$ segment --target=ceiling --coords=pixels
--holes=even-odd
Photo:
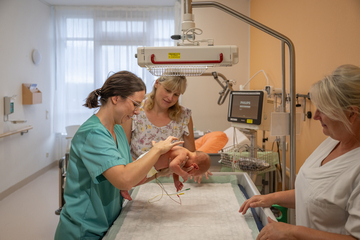
[[[152,1],[146,0],[38,0],[49,5],[75,5],[79,6],[80,5],[87,6],[91,5],[110,6],[114,6],[133,5],[131,6],[138,5],[148,6],[153,5],[159,6],[157,5],[168,6],[173,6],[176,0],[150,0]]]

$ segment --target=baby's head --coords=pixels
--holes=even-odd
[[[188,173],[192,176],[200,176],[207,172],[208,169],[210,168],[211,164],[210,156],[206,153],[201,151],[197,151],[196,150],[195,155],[192,159],[191,156],[188,161],[190,160],[191,162],[197,164],[198,168],[195,168]]]

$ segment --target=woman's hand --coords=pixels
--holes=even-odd
[[[242,212],[243,215],[247,212],[248,208],[265,207],[270,207],[274,204],[275,204],[272,199],[271,194],[267,194],[269,195],[256,195],[245,201],[240,208],[239,212]]]
[[[196,177],[190,176],[190,179],[193,179],[194,177],[194,182],[198,182],[200,185],[203,176],[194,176]],[[213,175],[209,170],[208,171],[204,173],[204,174],[207,180],[208,178],[209,180],[209,175]]]
[[[154,141],[152,141],[152,145],[154,149],[155,148],[159,150],[160,155],[165,153],[167,152],[173,147],[177,145],[183,144],[184,143],[183,141],[179,141],[172,143],[174,141],[178,139],[178,138],[171,136],[169,136],[166,140],[162,141],[160,141],[157,143]]]
[[[277,222],[268,217],[267,220],[268,220],[268,224],[263,228],[257,237],[256,240],[291,240],[296,238],[292,235],[292,231],[296,226],[291,225],[285,223]]]

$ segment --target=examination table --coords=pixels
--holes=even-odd
[[[239,172],[213,172],[213,176],[208,179],[203,179],[201,184],[196,183],[192,180],[188,180],[184,185],[184,189],[191,189],[183,191],[184,195],[171,195],[171,198],[164,192],[161,198],[162,191],[161,187],[154,181],[134,188],[131,194],[133,200],[129,201],[125,200],[122,212],[107,233],[103,239],[107,240],[130,239],[134,240],[141,239],[241,239],[255,239],[262,227],[267,224],[267,216],[276,219],[269,208],[258,208],[249,210],[244,216],[238,212],[241,205],[248,197],[259,194],[259,192],[247,173]],[[176,192],[172,178],[163,177],[158,179],[169,194]]]

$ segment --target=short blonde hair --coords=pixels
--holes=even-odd
[[[359,110],[355,111],[353,107],[360,109],[360,68],[354,65],[347,64],[338,67],[331,75],[325,76],[325,78],[313,84],[310,90],[310,96],[311,100],[320,112],[324,113],[328,117],[333,120],[343,122],[348,130],[352,133],[351,125],[345,113],[353,113],[351,112],[359,113]]]
[[[187,80],[185,76],[162,76],[156,80],[163,85],[166,88],[173,92],[178,91],[181,95],[185,92],[187,84]],[[181,114],[181,106],[180,106],[178,101],[177,100],[176,104],[169,108],[169,118],[172,120],[176,120],[174,121],[179,122]],[[145,108],[147,110],[151,110],[154,106],[154,101],[156,93],[155,83],[152,92],[151,92],[145,96],[147,97]]]

